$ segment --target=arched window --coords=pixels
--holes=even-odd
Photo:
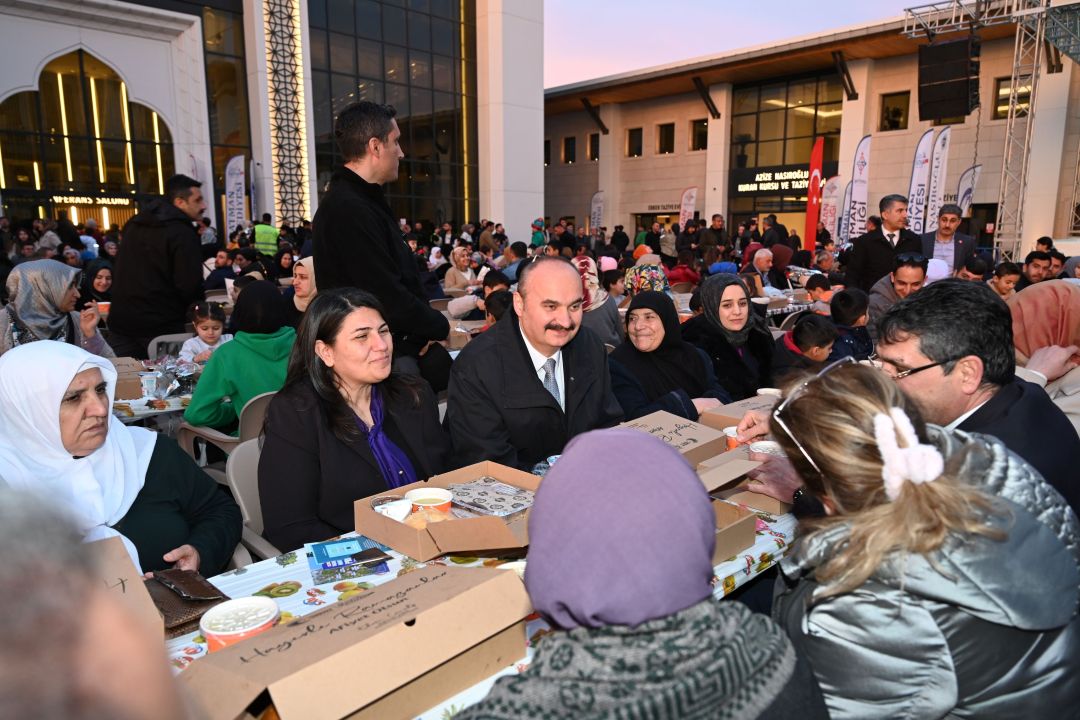
[[[49,61],[38,80],[38,91],[16,93],[0,103],[0,191],[39,191],[52,194],[162,194],[164,180],[176,172],[171,134],[164,121],[151,108],[129,100],[125,83],[113,69],[86,51],[78,50]]]

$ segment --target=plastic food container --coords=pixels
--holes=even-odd
[[[262,597],[248,597],[227,601],[212,608],[204,614],[200,621],[200,630],[207,641],[208,653],[223,649],[267,630],[277,624],[280,614],[277,604],[273,599]]]

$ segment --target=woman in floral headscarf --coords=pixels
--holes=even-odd
[[[582,279],[584,301],[583,306],[582,326],[592,330],[606,345],[617,346],[622,343],[624,334],[617,304],[600,283],[596,262],[588,256],[577,256],[572,261]]]
[[[625,288],[627,297],[632,297],[640,292],[649,291],[663,292],[671,295],[670,285],[665,270],[660,263],[640,265],[627,269],[625,279]]]

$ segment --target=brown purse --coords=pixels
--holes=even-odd
[[[229,598],[198,573],[190,570],[170,569],[152,572],[152,578],[145,581],[146,588],[164,620],[165,636],[169,639],[198,630],[201,617],[208,610]]]

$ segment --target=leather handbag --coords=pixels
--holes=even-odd
[[[152,572],[152,578],[147,580],[145,585],[153,601],[163,617],[166,637],[169,639],[198,630],[201,617],[205,612],[229,598],[197,572],[189,570],[170,569]]]

